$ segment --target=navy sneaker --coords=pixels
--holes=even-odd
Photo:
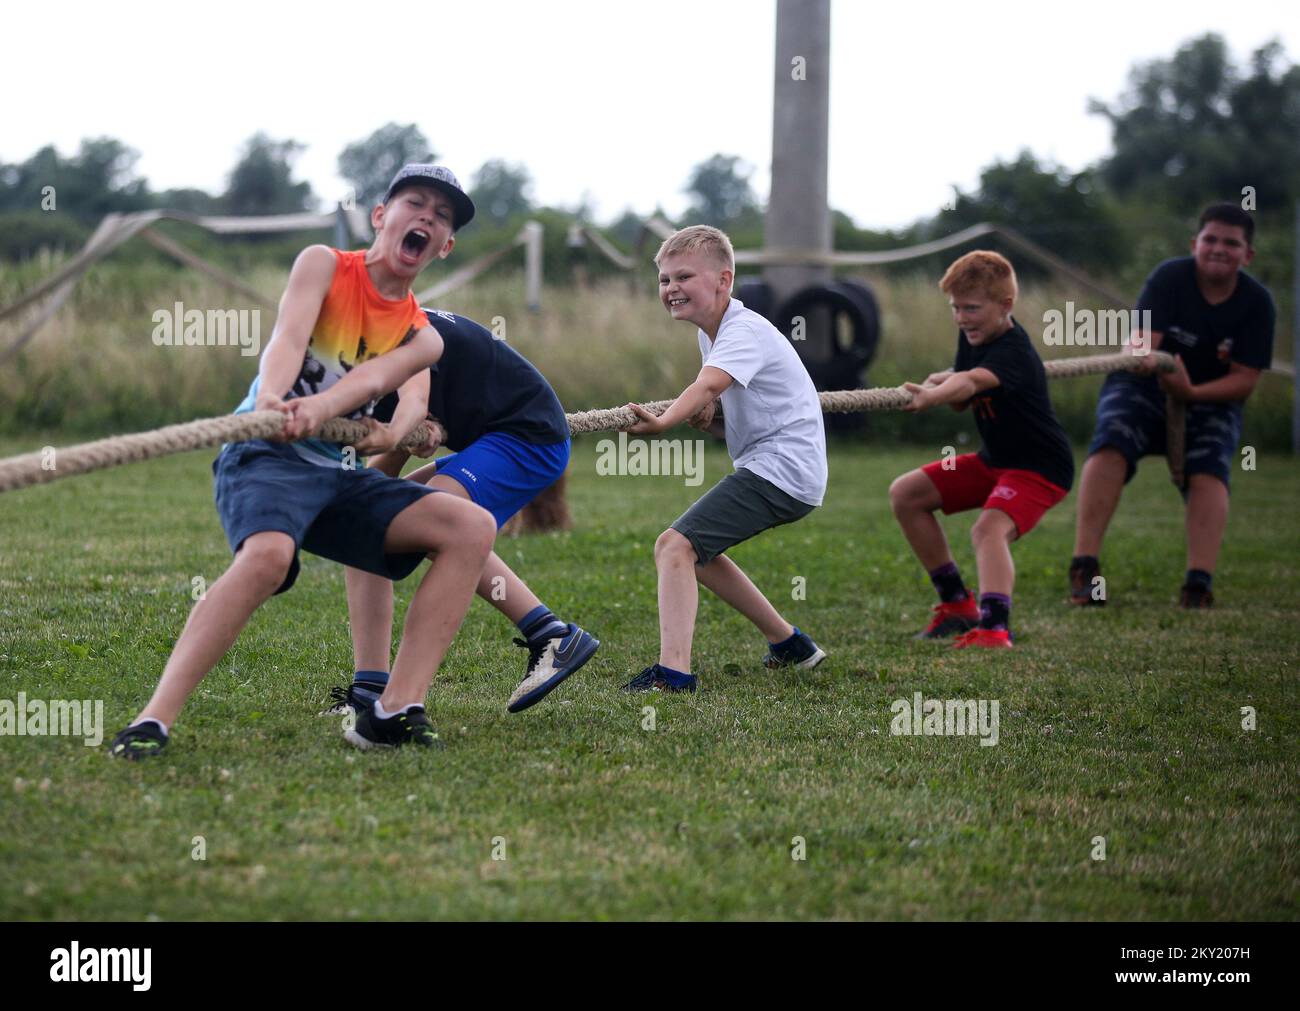
[[[112,756],[134,761],[159,755],[166,747],[169,737],[153,722],[147,722],[130,726],[115,736],[108,752]]]
[[[355,682],[345,688],[336,686],[330,690],[330,700],[327,708],[320,712],[319,716],[344,716],[350,714],[359,715],[363,712],[373,708],[376,698],[365,692],[358,692]]]
[[[633,692],[662,691],[673,692],[696,692],[698,680],[694,675],[687,674],[683,675],[667,670],[656,663],[646,668],[622,687],[622,691]]]
[[[583,666],[597,651],[601,642],[574,624],[569,623],[565,634],[531,645],[523,639],[514,639],[515,644],[529,650],[529,657],[525,675],[509,700],[507,710],[512,713],[520,712],[539,702],[565,679]]]
[[[363,750],[387,747],[398,747],[409,744],[431,748],[441,748],[445,746],[439,735],[432,727],[422,706],[415,706],[386,719],[377,718],[373,707],[359,713],[354,721],[346,721],[343,737],[351,744]]]
[[[1213,607],[1213,594],[1207,587],[1190,584],[1184,584],[1181,589],[1180,596],[1180,607],[1184,609],[1208,609]]]
[[[769,643],[769,651],[763,662],[764,666],[771,669],[795,666],[810,669],[815,667],[828,655],[796,626],[792,640],[788,645],[783,644],[779,647]]]

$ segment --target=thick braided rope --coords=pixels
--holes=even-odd
[[[42,451],[0,460],[0,493],[123,464],[221,444],[273,436],[280,431],[285,416],[275,411],[259,411],[199,420],[147,432],[114,437],[53,451]],[[825,412],[855,412],[902,409],[910,400],[912,395],[900,387],[820,393],[821,406]],[[1065,359],[1044,363],[1048,377],[1061,378],[1138,369],[1139,361],[1126,353]],[[624,430],[638,420],[632,410],[622,407],[567,414],[571,434]],[[317,438],[351,445],[362,439],[368,430],[362,423],[335,418],[324,425]],[[424,423],[400,445],[407,449],[421,445],[430,435]],[[1159,371],[1170,371],[1174,367],[1171,355],[1154,352]],[[674,402],[670,400],[644,404],[652,414],[660,415]],[[447,435],[440,424],[433,423],[437,444],[444,442]],[[1171,469],[1174,459],[1173,433],[1175,412],[1171,410]],[[1181,445],[1181,416],[1178,437]]]
[[[113,437],[62,449],[29,453],[0,461],[0,492],[6,491],[120,465],[231,442],[267,438],[279,433],[285,416],[277,411],[256,411],[193,421],[146,432]],[[364,438],[367,430],[363,423],[342,419],[334,419],[325,423],[317,437],[327,441],[354,444]],[[400,444],[403,449],[421,446],[432,430],[439,445],[445,440],[445,431],[435,423],[424,423]]]

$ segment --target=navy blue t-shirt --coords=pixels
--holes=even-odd
[[[569,439],[569,429],[562,406],[546,379],[527,359],[475,321],[452,313],[425,309],[426,316],[445,342],[443,356],[432,368],[428,411],[447,429],[446,447],[454,451],[461,451],[488,432],[505,432],[533,445],[550,445]],[[390,421],[398,399],[394,391],[378,402],[373,415],[380,421]]]
[[[975,395],[971,405],[983,444],[979,455],[989,467],[1033,471],[1064,490],[1070,490],[1074,474],[1073,455],[1067,436],[1055,415],[1048,395],[1046,375],[1042,361],[1025,331],[1013,318],[1011,328],[993,341],[974,347],[959,330],[954,372],[985,368],[998,378],[999,385]]]
[[[1194,258],[1189,256],[1164,261],[1148,277],[1139,296],[1137,310],[1151,310],[1151,329],[1162,334],[1159,350],[1178,355],[1183,361],[1191,381],[1195,386],[1229,374],[1230,361],[1261,370],[1269,368],[1272,357],[1276,310],[1268,289],[1244,272],[1239,272],[1236,289],[1226,301],[1217,305],[1208,304],[1196,283]]]

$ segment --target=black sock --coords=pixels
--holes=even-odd
[[[1011,602],[1010,596],[997,593],[983,593],[979,601],[981,616],[978,626],[983,629],[1009,629],[1009,617]]]
[[[1072,557],[1071,568],[1083,568],[1089,570],[1095,571],[1099,569],[1099,559],[1095,556],[1080,555]]]
[[[1213,574],[1204,570],[1196,569],[1190,569],[1186,571],[1185,584],[1187,587],[1206,592],[1212,591],[1212,586]]]
[[[947,603],[953,603],[966,600],[969,594],[961,578],[958,568],[952,561],[930,571],[929,576],[942,602]]]

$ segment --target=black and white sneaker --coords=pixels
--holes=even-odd
[[[398,747],[409,744],[421,747],[440,748],[446,746],[437,731],[432,727],[422,706],[414,706],[386,719],[379,718],[372,707],[358,714],[354,721],[349,721],[345,724],[344,737],[353,746],[365,750],[375,748]]]
[[[157,756],[165,749],[169,738],[156,723],[151,721],[130,726],[117,734],[110,744],[109,755],[134,761]]]
[[[373,708],[375,699],[368,694],[358,691],[355,682],[345,688],[337,686],[330,690],[330,698],[327,708],[321,711],[318,715],[323,716],[345,716],[349,714],[359,715],[363,712]]]
[[[796,625],[790,645],[780,648],[769,643],[769,650],[763,661],[765,667],[772,669],[795,666],[807,669],[812,669],[825,659],[827,654],[806,634],[799,630]]]
[[[569,623],[565,634],[531,645],[524,640],[515,638],[516,645],[529,649],[528,665],[523,679],[508,701],[507,711],[513,713],[520,712],[539,702],[565,679],[583,666],[597,651],[601,642],[574,624]]]

